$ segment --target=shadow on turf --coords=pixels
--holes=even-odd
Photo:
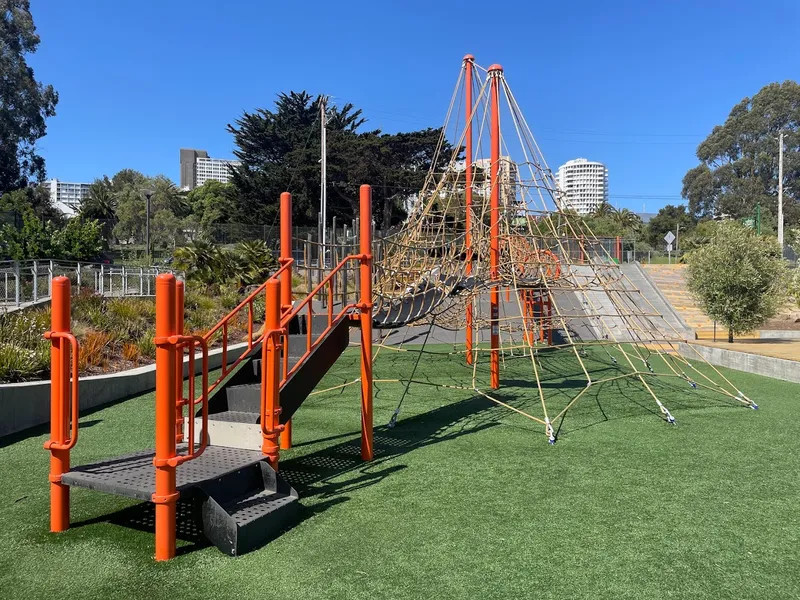
[[[381,466],[388,460],[426,446],[452,440],[464,435],[491,428],[497,424],[492,412],[495,406],[482,397],[474,397],[402,420],[395,427],[381,426],[374,429],[374,461],[367,463],[360,459],[360,439],[357,432],[347,434],[348,440],[310,454],[281,462],[280,473],[298,492],[301,499],[316,499],[308,505],[301,505],[300,515],[293,526],[350,499],[349,493],[377,484],[393,473],[406,469],[406,465]],[[211,546],[202,532],[201,503],[195,498],[181,498],[178,503],[178,519],[177,538],[182,542],[176,551],[180,556]],[[154,504],[144,501],[113,513],[74,523],[75,528],[101,523],[108,523],[154,534]],[[341,436],[335,436],[324,441],[336,439]]]

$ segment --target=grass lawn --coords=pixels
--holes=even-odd
[[[282,453],[281,466],[302,495],[302,522],[263,548],[233,560],[190,536],[180,541],[179,556],[165,565],[153,562],[153,534],[124,524],[133,501],[80,489],[72,490],[73,528],[60,536],[48,533],[48,453],[42,449],[44,434],[0,442],[0,596],[10,598],[318,598],[736,598],[800,598],[800,465],[797,385],[726,370],[734,382],[762,408],[756,412],[689,386],[679,379],[658,379],[653,385],[679,424],[668,426],[640,384],[623,378],[592,389],[569,413],[556,446],[548,446],[542,426],[470,392],[441,385],[469,386],[473,371],[440,345],[422,356],[413,379],[407,391],[397,428],[385,427],[406,387],[402,382],[375,384],[376,460],[369,465],[358,461],[358,385],[313,395],[296,415],[293,450]],[[86,415],[72,460],[75,465],[153,445],[153,395],[148,395]],[[532,414],[539,407],[528,359],[507,359],[498,398]],[[584,384],[574,361],[563,350],[542,357],[546,393],[563,396],[562,404]],[[376,364],[376,379],[394,379],[411,375],[419,353],[382,350]],[[333,386],[358,376],[358,353],[349,350],[319,387]],[[617,367],[595,349],[589,359],[592,369],[610,377]]]

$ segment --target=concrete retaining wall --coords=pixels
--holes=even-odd
[[[800,330],[759,330],[758,333],[760,339],[800,339]]]
[[[711,363],[715,365],[792,382],[800,383],[800,362],[777,358],[758,355],[696,344],[678,343],[678,349],[681,354],[688,359],[697,359],[698,353]]]
[[[0,437],[50,422],[50,380],[0,385]],[[155,364],[111,374],[85,377],[80,379],[79,391],[81,411],[110,403],[154,390],[155,386]],[[232,363],[247,350],[247,343],[231,345],[228,349],[228,363]],[[222,355],[221,348],[209,351],[209,369],[218,369],[222,363]],[[202,365],[201,360],[195,360],[195,373],[200,374]],[[184,363],[184,376],[188,376],[188,356]]]

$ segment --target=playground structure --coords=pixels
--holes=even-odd
[[[291,194],[280,195],[280,269],[203,336],[186,336],[183,330],[183,284],[169,273],[156,280],[156,409],[154,449],[72,468],[69,453],[78,441],[78,343],[70,331],[69,281],[63,277],[52,280],[52,399],[50,453],[51,531],[63,531],[69,527],[69,487],[77,486],[152,502],[155,506],[155,558],[166,561],[175,555],[178,499],[200,503],[204,535],[225,553],[236,555],[261,545],[285,526],[297,507],[298,493],[279,475],[280,451],[291,447],[292,417],[350,343],[350,327],[357,327],[361,368],[360,385],[361,415],[361,458],[372,460],[373,331],[393,330],[410,325],[464,332],[463,351],[454,352],[473,368],[472,381],[462,387],[541,425],[548,442],[554,443],[565,416],[589,387],[626,378],[644,387],[668,422],[676,421],[647,380],[665,376],[685,382],[691,390],[712,392],[744,406],[758,408],[713,367],[701,370],[676,351],[681,338],[619,271],[620,243],[610,253],[583,223],[563,209],[559,191],[498,64],[489,68],[484,79],[472,56],[466,56],[443,132],[444,137],[463,81],[465,124],[455,126],[455,149],[444,172],[430,173],[402,231],[381,241],[380,255],[373,257],[371,187],[360,187],[359,250],[334,264],[304,297],[292,298],[292,272],[299,266],[292,256]],[[530,360],[534,393],[539,397],[542,413],[532,414],[504,402],[491,392],[501,387],[501,363],[510,358]],[[573,359],[586,378],[585,385],[564,402],[542,386],[541,371],[555,354]],[[509,139],[500,136],[501,97],[517,133],[529,178],[518,182],[500,148],[510,156]],[[246,322],[247,352],[227,365],[229,330]],[[349,267],[358,267],[358,297],[353,303],[335,296]],[[584,359],[590,349],[605,357],[614,374],[594,376]],[[222,345],[222,373],[212,381],[206,360],[211,343]],[[184,394],[184,355],[191,374],[198,356],[203,364],[200,391],[191,376]],[[264,327],[258,332],[254,304],[263,296],[265,305]],[[489,160],[477,160],[486,128],[489,136]],[[667,371],[656,372],[655,360]],[[390,425],[397,424],[399,405]]]

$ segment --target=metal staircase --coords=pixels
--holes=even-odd
[[[197,500],[201,505],[199,524],[205,536],[223,552],[234,556],[260,546],[293,522],[298,506],[298,493],[278,474],[279,448],[291,447],[291,418],[349,344],[351,324],[360,326],[361,360],[362,459],[372,459],[372,349],[371,189],[362,185],[360,197],[361,213],[360,254],[345,257],[301,300],[292,300],[291,195],[281,194],[281,268],[203,336],[183,335],[183,284],[169,273],[156,279],[156,375],[155,448],[71,468],[70,451],[78,441],[78,343],[70,331],[70,282],[65,276],[53,279],[53,329],[45,335],[52,343],[51,386],[51,438],[45,446],[50,452],[51,532],[69,529],[69,487],[74,486],[146,501],[155,504],[155,559],[167,560],[175,556],[179,498]],[[350,263],[359,264],[360,301],[349,304],[333,300]],[[248,349],[229,366],[227,358],[231,334],[245,323]],[[208,346],[221,344],[222,374],[209,384]],[[256,319],[256,300],[264,298],[266,318],[259,334]],[[198,357],[202,361],[200,394],[195,394],[195,362]],[[188,372],[188,395],[184,393],[184,373]],[[183,358],[188,353],[188,371]]]

